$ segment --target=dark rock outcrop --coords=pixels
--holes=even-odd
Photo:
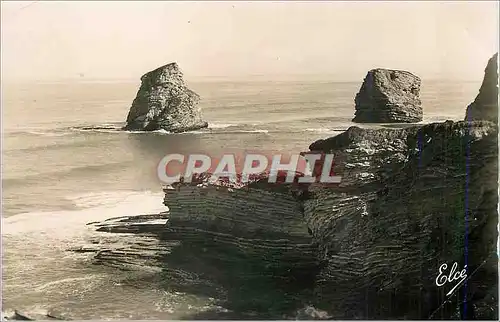
[[[411,123],[423,121],[423,112],[419,96],[421,82],[420,78],[406,71],[383,69],[372,69],[368,72],[360,89],[355,98],[355,116],[352,122],[365,123]]]
[[[150,131],[162,129],[172,132],[182,132],[204,128],[208,127],[208,123],[203,121],[201,109],[198,105],[200,97],[186,86],[183,79],[183,74],[176,63],[170,63],[145,74],[141,78],[141,85],[129,111],[127,118],[126,130],[139,130]]]
[[[469,125],[465,122],[446,122],[401,130],[365,130],[354,127],[339,136],[312,144],[310,149],[335,153],[338,169],[343,175],[343,181],[337,189],[317,187],[311,187],[308,192],[308,199],[304,201],[304,217],[319,247],[320,259],[329,262],[319,275],[315,290],[316,298],[321,300],[314,305],[330,312],[345,312],[338,318],[389,319],[444,319],[457,318],[496,319],[498,315],[497,298],[497,258],[496,254],[497,224],[497,128],[493,123],[476,122]],[[441,265],[445,263],[450,268],[456,261],[459,269],[468,264],[468,285],[449,297],[445,295],[457,283],[450,283],[439,288],[435,283]]]
[[[55,316],[51,313],[48,312],[44,314],[36,313],[34,312],[26,313],[16,310],[11,314],[7,314],[2,311],[2,320],[9,321],[21,320],[28,321],[32,321],[41,320],[45,321],[50,320],[68,320],[66,319],[61,317]]]
[[[476,120],[488,120],[497,123],[498,121],[498,53],[497,53],[490,58],[485,69],[485,73],[483,81],[478,94],[473,102],[467,107],[465,120],[471,121]]]

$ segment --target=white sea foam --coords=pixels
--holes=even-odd
[[[181,135],[192,134],[205,134],[208,132],[204,131],[199,131],[193,130],[195,131],[191,131],[176,133],[177,134]]]
[[[178,133],[175,134],[179,135],[202,134],[233,134],[254,133],[269,133],[269,130],[262,129],[248,130],[235,130],[219,127],[221,128],[214,128],[214,130],[217,129],[219,130],[215,132],[199,131],[190,131]]]
[[[334,130],[326,128],[308,128],[304,130],[307,132],[323,133],[332,134],[342,132],[344,131],[342,131]]]
[[[269,130],[262,129],[259,129],[255,130],[243,130],[237,132],[244,133],[269,133]]]
[[[90,267],[83,266],[76,271],[73,267],[75,260],[85,263],[90,255],[86,253],[82,254],[67,251],[88,245],[89,241],[98,241],[100,247],[107,249],[119,249],[128,245],[127,234],[111,234],[104,232],[97,232],[95,225],[86,225],[91,222],[98,222],[111,218],[159,213],[169,209],[162,204],[163,193],[127,191],[109,191],[111,192],[88,193],[68,197],[78,209],[69,211],[33,212],[14,215],[3,219],[2,226],[2,234],[4,245],[4,261],[9,266],[8,275],[5,281],[4,290],[8,295],[16,294],[20,291],[28,297],[62,292],[67,294],[84,293],[98,297],[102,296],[102,284],[109,288],[109,275],[105,272],[97,272]],[[147,238],[153,240],[149,242],[152,246],[157,240],[151,237],[141,237],[133,234],[133,240],[139,242]],[[32,315],[37,312],[36,308],[21,306],[22,310]],[[150,268],[145,266],[143,271],[150,272]]]
[[[121,133],[138,134],[148,134],[152,133],[165,134],[170,134],[172,133],[168,131],[163,129],[158,129],[160,130],[148,131],[130,130],[125,130],[127,131],[121,130],[115,131],[115,133]]]
[[[95,279],[95,275],[90,275],[88,276],[78,277],[66,278],[54,281],[48,282],[39,286],[38,286],[34,289],[37,293],[51,287],[58,286],[61,284],[71,284],[75,282],[76,281],[85,281]]]
[[[135,134],[148,134],[153,133],[166,134],[170,134],[172,133],[168,131],[163,129],[152,131],[127,130],[123,130],[120,128],[73,128],[74,131],[85,132],[90,132],[107,133],[124,134],[122,133]]]
[[[71,132],[67,131],[64,129],[53,129],[41,128],[37,128],[29,127],[31,128],[17,129],[19,128],[4,131],[4,134],[8,135],[10,137],[15,137],[19,135],[41,136],[52,137],[57,137],[66,136],[72,134]]]
[[[214,129],[226,128],[228,127],[235,126],[238,124],[228,123],[209,123],[209,128]]]
[[[68,132],[52,132],[34,131],[28,131],[25,133],[32,135],[40,136],[53,137],[59,137],[69,135],[72,133]]]
[[[93,228],[86,226],[87,222],[100,221],[110,218],[122,216],[131,216],[157,213],[168,211],[168,208],[162,204],[164,193],[121,191],[112,192],[91,193],[69,197],[75,204],[78,210],[67,211],[37,212],[24,213],[11,216],[3,219],[2,228],[2,232],[4,236],[14,236],[21,235],[25,237],[32,234],[41,235],[45,238],[61,240],[71,239],[72,237],[88,233],[88,230]]]
[[[212,133],[208,131],[204,130],[197,130],[175,133],[162,129],[151,131],[129,130],[123,130],[119,127],[101,128],[97,127],[81,128],[76,127],[71,129],[74,131],[83,132],[89,132],[110,133],[121,134],[125,133],[130,134],[138,134],[147,135],[152,133],[161,134],[187,135],[194,134],[203,134]],[[269,130],[264,129],[242,130],[238,129],[232,130],[228,128],[235,126],[238,126],[238,124],[222,123],[209,124],[209,129],[214,130],[220,133],[269,133]]]
[[[168,131],[163,129],[158,129],[160,130],[152,131],[155,133],[168,134],[172,133]],[[144,132],[145,131],[141,132],[144,133]]]

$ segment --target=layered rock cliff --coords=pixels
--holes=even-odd
[[[297,318],[298,312],[309,306],[318,309],[323,314],[307,315],[301,318],[366,319],[494,319],[498,317],[497,284],[498,280],[496,247],[497,233],[497,184],[498,162],[497,126],[490,122],[449,122],[399,129],[369,130],[353,127],[338,136],[314,142],[310,151],[335,153],[336,174],[342,175],[342,182],[336,187],[311,184],[305,189],[291,185],[271,186],[260,181],[239,189],[203,183],[179,184],[165,191],[165,204],[170,207],[167,224],[149,225],[133,223],[144,219],[131,219],[98,228],[102,231],[135,233],[157,237],[160,242],[155,244],[141,243],[149,252],[133,246],[129,250],[99,251],[97,258],[100,263],[120,267],[154,262],[162,270],[167,288],[211,296],[221,299],[219,304],[233,312],[238,312],[237,318],[265,317],[270,319]],[[467,264],[467,282],[450,295],[446,295],[458,282],[436,285],[442,263],[449,265],[446,274],[456,261],[458,272]]]
[[[339,136],[312,144],[310,149],[334,153],[343,176],[343,183],[336,189],[311,186],[304,208],[305,219],[319,247],[319,255],[328,263],[319,275],[315,288],[316,298],[321,300],[316,305],[329,311],[345,312],[342,318],[385,319],[469,318],[488,319],[497,317],[497,258],[496,254],[497,222],[497,128],[493,123],[479,122],[469,125],[465,122],[447,122],[400,130],[373,131],[352,128]],[[449,297],[445,295],[456,283],[438,287],[435,282],[441,264],[446,263],[449,269],[456,261],[460,270],[467,264],[469,278],[466,287]]]
[[[96,263],[118,267],[153,266],[160,269],[166,289],[206,295],[219,299],[219,304],[233,313],[231,319],[295,319],[498,319],[498,258],[496,249],[498,216],[498,126],[488,121],[448,122],[394,129],[363,129],[353,126],[340,135],[312,143],[309,148],[312,153],[334,153],[335,175],[342,175],[342,182],[334,187],[316,183],[306,186],[266,184],[265,177],[244,187],[209,184],[203,179],[193,183],[180,183],[165,191],[165,203],[170,209],[169,213],[156,216],[140,216],[98,225],[100,231],[134,233],[140,235],[140,241],[118,249],[96,249]],[[445,263],[444,275],[453,275],[465,267],[467,279],[436,284]],[[186,318],[229,318],[218,314],[190,316]],[[142,222],[160,218],[169,221],[149,225]]]
[[[406,71],[383,69],[371,69],[367,74],[360,89],[355,98],[355,116],[352,122],[365,123],[412,123],[422,121],[423,115],[420,98],[420,78]]]
[[[200,97],[186,86],[183,79],[183,74],[176,63],[170,63],[145,74],[141,78],[141,85],[129,111],[127,118],[126,130],[139,130],[150,131],[162,129],[172,132],[181,132],[199,129],[208,127],[208,123],[203,120],[201,110],[198,104]]]
[[[209,281],[223,290],[225,300],[220,304],[229,310],[249,314],[256,312],[262,313],[270,318],[280,318],[284,314],[289,313],[304,305],[304,299],[309,298],[315,276],[318,272],[319,264],[312,238],[303,220],[301,204],[289,189],[268,189],[260,187],[249,187],[238,189],[209,185],[200,186],[192,185],[179,185],[175,190],[165,190],[165,202],[170,208],[168,231],[170,237],[180,240],[184,249],[183,254],[189,254],[182,267],[169,260],[171,267],[187,270],[204,280]],[[195,257],[197,265],[193,265]]]
[[[498,121],[498,52],[489,59],[489,60],[485,69],[485,73],[483,81],[478,94],[475,99],[467,108],[465,120],[473,121],[474,120],[488,120],[497,123]]]

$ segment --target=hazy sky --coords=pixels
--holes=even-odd
[[[360,79],[372,68],[381,67],[410,70],[423,78],[457,78],[475,80],[482,79],[484,68],[489,57],[498,50],[497,1],[477,2],[365,2],[108,2],[101,1],[83,2],[6,2],[2,1],[1,26],[2,75],[4,79],[53,79],[85,77],[90,78],[138,79],[144,73],[166,63],[177,61],[187,77],[204,76],[284,75],[295,74],[327,74],[336,79]]]

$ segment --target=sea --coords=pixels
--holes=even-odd
[[[17,311],[40,314],[48,313],[71,319],[180,319],[214,307],[214,299],[183,293],[165,291],[154,277],[157,272],[149,270],[126,271],[92,264],[91,255],[68,251],[106,233],[97,233],[88,223],[115,217],[157,213],[167,210],[156,170],[159,160],[168,153],[218,153],[233,151],[275,151],[289,153],[307,151],[311,142],[333,136],[353,126],[378,128],[384,124],[361,125],[350,122],[354,114],[354,98],[362,82],[342,82],[334,80],[281,81],[261,80],[202,79],[188,82],[189,87],[200,94],[204,117],[209,123],[209,129],[177,134],[160,131],[147,133],[121,130],[132,101],[138,91],[139,81],[96,81],[32,82],[2,84],[2,276],[2,312]],[[481,84],[476,81],[464,82],[424,80],[421,89],[421,97],[425,115],[423,123],[463,120],[466,107],[475,97]]]

